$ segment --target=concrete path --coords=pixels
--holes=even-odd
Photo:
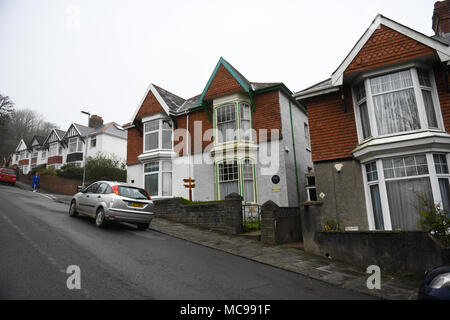
[[[366,285],[367,279],[371,274],[366,274],[366,270],[330,259],[309,254],[299,249],[283,245],[277,246],[268,246],[258,241],[242,236],[229,235],[172,222],[162,218],[153,218],[150,229],[189,241],[265,264],[300,274],[348,289],[355,291],[372,295],[380,298],[392,300],[413,300],[417,298],[417,291],[420,284],[420,279],[408,279],[386,274],[381,275],[381,290],[369,290]]]

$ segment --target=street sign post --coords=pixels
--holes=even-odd
[[[195,179],[191,179],[191,177],[187,178],[189,179],[183,179],[184,183],[185,183],[184,186],[185,188],[189,188],[189,200],[192,201],[192,188],[195,188]]]

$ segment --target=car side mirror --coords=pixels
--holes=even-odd
[[[82,188],[84,187],[81,186],[77,186],[77,191],[80,192],[85,193],[86,191],[87,190]]]

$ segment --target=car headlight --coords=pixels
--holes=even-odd
[[[430,286],[431,288],[435,289],[439,289],[445,287],[450,287],[450,273],[444,273],[438,275],[431,281]]]

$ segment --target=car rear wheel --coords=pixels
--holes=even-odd
[[[148,223],[137,223],[137,226],[138,230],[146,230],[148,229],[150,224]]]
[[[74,217],[78,215],[78,212],[76,210],[76,205],[75,200],[73,200],[70,205],[69,210],[69,215],[70,217]]]
[[[107,220],[106,222],[104,211],[103,208],[99,208],[97,211],[96,217],[95,219],[95,223],[97,227],[102,228],[107,224]]]

